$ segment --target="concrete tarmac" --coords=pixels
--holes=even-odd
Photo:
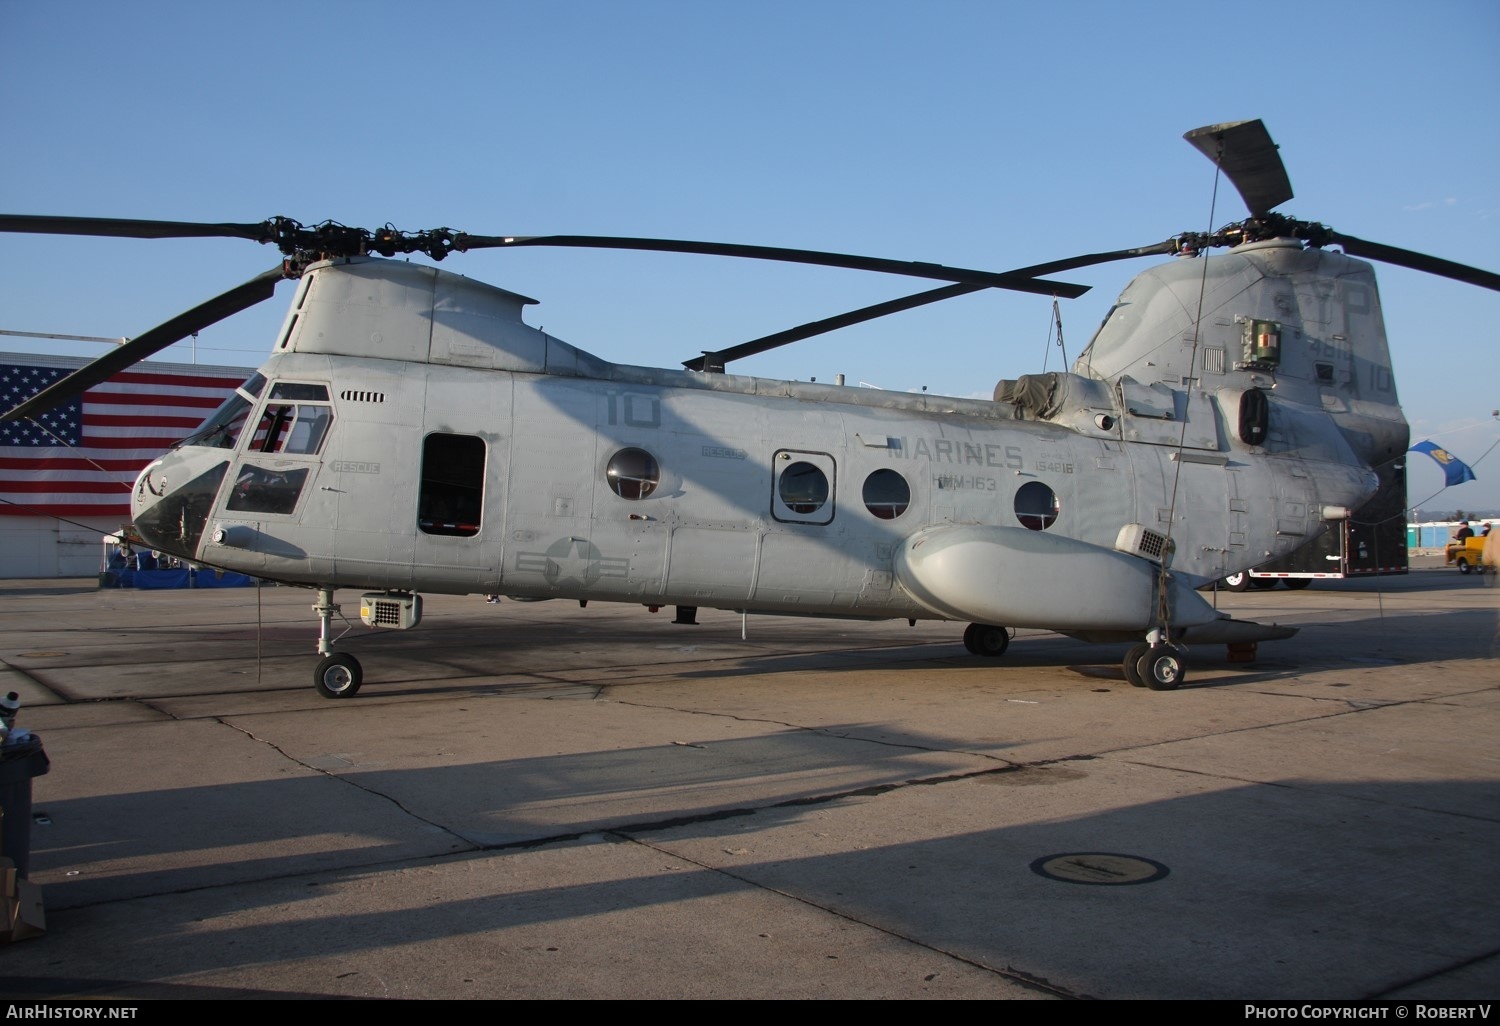
[[[0,991],[8,998],[1157,998],[1366,1000],[1500,997],[1500,605],[1494,577],[1425,568],[1404,577],[1217,596],[1238,617],[1301,626],[1295,639],[1261,645],[1256,663],[1228,663],[1222,645],[1192,648],[1187,683],[1174,693],[1132,688],[1119,671],[1124,645],[1090,645],[1040,631],[1021,631],[999,660],[968,655],[959,624],[801,620],[700,610],[698,626],[673,625],[671,609],[426,596],[424,623],[414,632],[373,632],[357,624],[357,594],[338,594],[355,627],[339,644],[364,663],[365,688],[350,700],[323,700],[311,687],[317,629],[309,592],[284,587],[166,592],[99,590],[92,581],[0,581],[0,690],[21,693],[20,723],[43,738],[52,771],[34,780],[30,878],[44,889],[48,932],[0,950]]]

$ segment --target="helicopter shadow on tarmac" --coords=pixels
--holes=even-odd
[[[314,868],[272,861],[184,893],[188,878],[157,877],[137,901],[118,896],[54,915],[51,936],[13,950],[7,970],[11,997],[100,990],[180,997],[179,982],[355,996],[637,996],[648,977],[658,996],[866,995],[979,995],[1000,984],[1058,997],[1363,999],[1492,993],[1497,933],[1490,910],[1500,897],[1486,854],[1500,838],[1492,785],[1475,781],[1279,779],[1256,783],[1205,773],[1191,742],[1081,763],[832,796],[810,803],[791,800],[673,823],[617,822],[608,832],[531,847]],[[1067,852],[1111,852],[1167,871],[1136,886],[1092,887],[1038,873],[1037,862]],[[884,981],[873,977],[893,942],[907,970]],[[295,797],[281,781],[267,786],[281,805]],[[1253,759],[1253,735],[1227,753]],[[921,974],[936,987],[910,990]]]
[[[1371,596],[1268,593],[1233,600],[1303,621],[1298,637],[1263,647],[1253,669],[1205,660],[1180,692],[1154,693],[1079,675],[1080,658],[1113,659],[1116,647],[1024,634],[1000,661],[964,655],[953,624],[918,627],[919,643],[877,648],[906,626],[806,622],[738,638],[739,618],[724,613],[678,629],[627,610],[520,605],[512,629],[496,628],[495,607],[457,598],[432,604],[441,646],[383,634],[387,681],[350,702],[328,703],[280,681],[216,693],[216,664],[148,667],[182,694],[28,707],[29,722],[45,736],[54,771],[36,782],[33,877],[46,893],[50,933],[6,951],[10,993],[127,991],[171,996],[183,981],[256,993],[430,996],[693,996],[917,996],[1376,997],[1493,994],[1496,885],[1488,860],[1500,836],[1499,792],[1482,756],[1493,734],[1494,686],[1480,661],[1494,622],[1480,591],[1455,587],[1381,616]],[[1115,852],[1160,863],[1170,874],[1135,887],[1088,887],[1037,876],[1033,861],[1065,852]],[[46,673],[102,677],[103,644]],[[152,615],[180,606],[193,614],[224,596],[153,598]],[[473,677],[455,682],[422,661],[436,654]],[[218,626],[174,630],[210,646]]]

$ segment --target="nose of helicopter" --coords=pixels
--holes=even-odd
[[[188,559],[196,558],[208,517],[229,465],[224,450],[186,447],[168,453],[148,465],[138,476],[132,495],[133,522],[142,539],[154,549]]]

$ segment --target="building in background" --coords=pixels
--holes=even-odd
[[[34,420],[0,423],[0,578],[94,577],[99,571],[101,537],[118,531],[130,519],[130,491],[141,468],[193,431],[252,373],[250,369],[143,362]],[[87,363],[88,359],[0,353],[0,408],[9,409]]]

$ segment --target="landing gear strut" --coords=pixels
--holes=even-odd
[[[340,611],[340,606],[333,601],[333,588],[319,588],[317,602],[312,608],[319,618],[320,630],[317,650],[321,658],[314,672],[314,684],[319,694],[326,698],[348,698],[357,693],[362,683],[362,667],[355,657],[347,653],[334,653],[330,635],[332,617]]]

